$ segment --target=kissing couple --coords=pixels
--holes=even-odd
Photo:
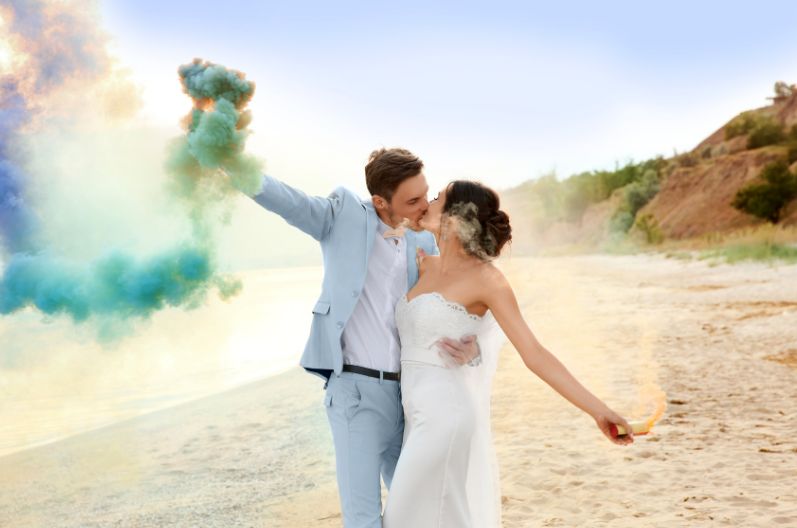
[[[370,198],[365,200],[341,186],[326,197],[311,196],[266,174],[254,201],[320,242],[325,271],[321,294],[314,306],[311,330],[300,365],[325,381],[324,401],[334,443],[338,484],[344,528],[500,528],[501,504],[498,470],[490,426],[490,399],[492,382],[504,336],[512,343],[528,369],[593,419],[602,433],[614,443],[624,445],[634,442],[629,424],[576,380],[566,367],[536,339],[521,313],[510,283],[493,261],[511,238],[510,222],[495,191],[475,181],[452,181],[429,201],[422,160],[404,148],[374,150],[364,170]],[[618,437],[611,434],[610,427],[620,425],[630,434]],[[389,491],[383,512],[380,477]]]

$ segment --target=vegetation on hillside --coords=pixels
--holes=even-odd
[[[797,198],[797,176],[791,172],[786,161],[777,161],[769,164],[764,167],[759,177],[760,181],[751,183],[740,189],[737,193],[732,203],[733,207],[747,213],[767,220],[774,224],[778,222],[784,209],[793,199]]]
[[[713,139],[698,149],[665,158],[661,156],[638,162],[630,161],[611,170],[596,170],[579,173],[562,180],[552,173],[526,183],[513,192],[523,205],[534,227],[541,233],[558,223],[569,223],[579,230],[587,227],[585,222],[595,221],[604,222],[608,217],[608,239],[614,242],[640,240],[648,244],[663,244],[666,240],[654,214],[639,214],[640,210],[655,197],[671,173],[677,169],[687,169],[703,163],[712,163],[714,158],[737,152],[739,147],[749,150],[772,146],[782,148],[783,160],[764,166],[758,180],[739,189],[730,205],[743,212],[777,223],[790,211],[789,206],[797,197],[797,175],[790,171],[790,166],[797,162],[797,123],[787,129],[784,125],[783,106],[776,106],[797,96],[797,86],[779,82],[775,84],[773,100],[777,105],[741,113],[727,124],[721,134],[725,141],[742,136],[745,138],[730,144]],[[749,251],[755,254],[784,256],[793,254],[789,246],[766,245],[765,250]],[[583,216],[589,207],[606,202],[587,217]]]
[[[639,162],[629,162],[612,170],[589,171],[574,175],[564,180],[558,180],[555,174],[549,174],[525,184],[522,190],[523,194],[535,205],[534,214],[536,223],[543,227],[555,222],[580,222],[584,212],[591,205],[604,201],[619,189],[623,189],[621,201],[616,216],[617,229],[625,233],[632,225],[636,214],[658,191],[661,179],[661,173],[666,161],[661,157]]]

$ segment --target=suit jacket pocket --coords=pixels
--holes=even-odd
[[[317,301],[311,313],[324,315],[329,313],[330,309],[330,303],[325,301]]]

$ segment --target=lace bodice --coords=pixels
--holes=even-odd
[[[418,295],[409,300],[405,294],[399,301],[396,308],[396,320],[401,346],[401,360],[417,361],[444,366],[450,366],[440,355],[434,343],[445,336],[456,339],[467,335],[478,334],[486,320],[490,316],[489,312],[482,317],[468,312],[464,306],[459,303],[448,300],[437,292],[426,292]]]

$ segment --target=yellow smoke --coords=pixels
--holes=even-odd
[[[636,374],[637,384],[640,388],[638,404],[634,412],[634,416],[648,416],[644,419],[649,429],[661,418],[666,410],[666,394],[658,384],[658,365],[653,356],[653,350],[656,341],[661,332],[654,322],[644,317],[639,319],[642,332],[640,336],[638,346],[642,357]]]

